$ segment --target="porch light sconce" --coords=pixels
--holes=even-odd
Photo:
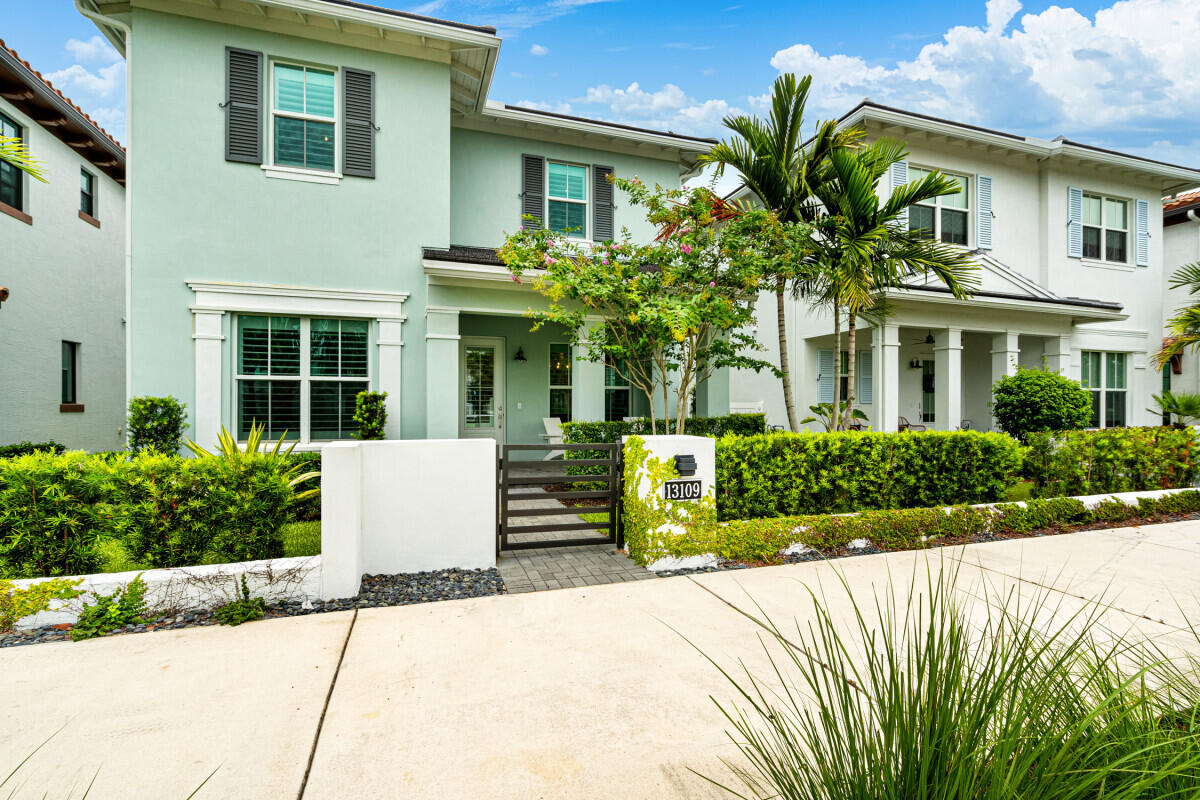
[[[6,287],[0,286],[0,306],[5,301],[7,301],[9,296],[9,289]]]
[[[680,476],[691,476],[695,474],[697,470],[697,463],[694,455],[687,454],[675,455],[675,463],[677,471]]]
[[[518,362],[526,362],[527,358],[523,351],[523,347],[519,346],[517,351],[513,359]]]
[[[920,359],[915,356],[909,363],[909,368],[914,369],[922,369],[923,365]]]

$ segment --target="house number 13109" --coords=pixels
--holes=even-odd
[[[664,483],[664,499],[669,500],[683,501],[700,499],[702,491],[702,481],[698,480],[671,480]]]

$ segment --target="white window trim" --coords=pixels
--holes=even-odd
[[[1085,202],[1088,197],[1099,198],[1101,207],[1100,242],[1100,258],[1082,257],[1082,263],[1091,266],[1097,266],[1136,269],[1133,265],[1133,250],[1135,246],[1135,232],[1130,226],[1134,212],[1133,208],[1134,204],[1131,199],[1082,190],[1082,197]],[[1125,257],[1123,261],[1110,260],[1106,256],[1106,234],[1109,230],[1126,234]],[[1107,201],[1122,202],[1125,206],[1126,228],[1108,228],[1107,223]],[[1098,228],[1083,221],[1081,208],[1081,249],[1082,245],[1082,231],[1088,228]]]
[[[262,168],[266,177],[315,183],[338,184],[343,177],[341,159],[342,142],[340,137],[344,134],[342,96],[340,89],[341,70],[336,66],[306,62],[283,58],[269,58],[266,77],[268,122],[267,151]],[[330,171],[286,165],[276,165],[274,161],[275,145],[275,122],[277,115],[295,119],[332,123],[334,127],[334,169]],[[332,118],[297,112],[277,111],[274,106],[274,70],[277,65],[291,66],[332,72],[334,87],[334,114]]]
[[[950,171],[936,167],[932,167],[919,164],[909,164],[910,182],[912,181],[911,171],[915,169],[927,172],[940,172],[948,177],[963,179],[965,183],[963,194],[966,199],[966,207],[962,208],[942,206],[943,196],[936,197],[932,200],[914,204],[916,206],[934,209],[934,228],[932,232],[932,237],[936,242],[941,242],[941,210],[944,208],[965,214],[966,220],[966,244],[956,246],[969,248],[973,247],[975,237],[971,183],[978,185],[978,176]]]
[[[84,212],[94,219],[99,220],[98,196],[98,189],[99,185],[96,174],[85,167],[80,167],[81,174],[86,174],[90,179],[90,185],[91,189],[90,193],[92,209],[91,212]],[[82,207],[78,210],[83,211]]]
[[[1099,356],[1101,374],[1098,387],[1083,387],[1087,392],[1099,395],[1098,430],[1107,428],[1105,417],[1105,404],[1107,392],[1118,392],[1124,394],[1126,402],[1125,415],[1125,427],[1129,427],[1130,415],[1130,381],[1129,372],[1132,354],[1124,351],[1106,350],[1081,350],[1081,360],[1086,359],[1089,354],[1098,352]],[[1125,389],[1107,388],[1108,367],[1107,356],[1111,354],[1124,356],[1125,368]]]
[[[302,444],[331,442],[339,439],[314,439],[311,435],[312,412],[311,387],[313,383],[324,382],[346,383],[351,382],[365,382],[369,391],[375,386],[370,353],[371,327],[368,319],[367,360],[367,376],[316,376],[311,374],[311,324],[314,319],[335,319],[340,322],[352,318],[340,317],[299,317],[300,355],[299,373],[295,376],[285,375],[263,375],[243,374],[237,369],[240,340],[240,321],[242,317],[263,315],[240,313],[233,319],[233,350],[231,358],[233,365],[232,419],[236,433],[240,438],[239,412],[237,384],[242,381],[296,382],[300,384],[300,419],[298,435],[294,441]],[[267,316],[267,319],[294,315],[275,314]]]
[[[594,221],[592,217],[593,204],[591,188],[591,165],[560,159],[554,159],[547,157],[545,161],[545,173],[544,178],[546,190],[544,211],[547,230],[574,243],[590,245],[596,244],[593,238],[594,232]],[[586,198],[582,201],[561,197],[552,197],[550,193],[550,184],[549,171],[552,163],[572,167],[579,167],[585,169],[584,187]],[[584,206],[585,233],[583,237],[551,230],[549,226],[549,210],[551,201],[560,202]]]
[[[206,446],[215,444],[220,427],[235,425],[236,416],[222,415],[223,401],[230,410],[236,408],[234,375],[236,351],[225,344],[224,317],[228,314],[247,314],[267,316],[321,317],[342,319],[365,318],[374,321],[368,343],[374,389],[388,393],[387,438],[400,438],[401,412],[403,325],[407,318],[401,307],[410,295],[406,292],[332,289],[235,282],[188,281],[187,286],[194,292],[193,321],[195,392],[192,418],[196,440]],[[317,450],[320,444],[300,443],[296,450]]]

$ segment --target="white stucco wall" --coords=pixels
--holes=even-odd
[[[1,97],[0,111],[25,128],[27,144],[35,157],[46,166],[48,184],[24,176],[24,211],[32,217],[32,225],[0,213],[0,284],[9,288],[11,295],[0,311],[0,444],[53,439],[74,448],[101,450],[123,447],[125,393],[124,288],[125,201],[122,187]],[[61,341],[79,342],[78,401],[86,407],[83,413],[61,413]],[[96,215],[102,225],[98,228],[79,218],[81,167],[96,175]]]
[[[494,568],[497,543],[497,462],[496,443],[493,439],[443,440],[340,442],[322,448],[322,597],[333,599],[357,595],[362,575],[407,573],[452,568]]]

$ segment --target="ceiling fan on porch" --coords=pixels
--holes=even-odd
[[[926,338],[914,340],[910,344],[919,345],[927,345],[931,346],[935,344],[935,339],[931,329],[927,333]]]

